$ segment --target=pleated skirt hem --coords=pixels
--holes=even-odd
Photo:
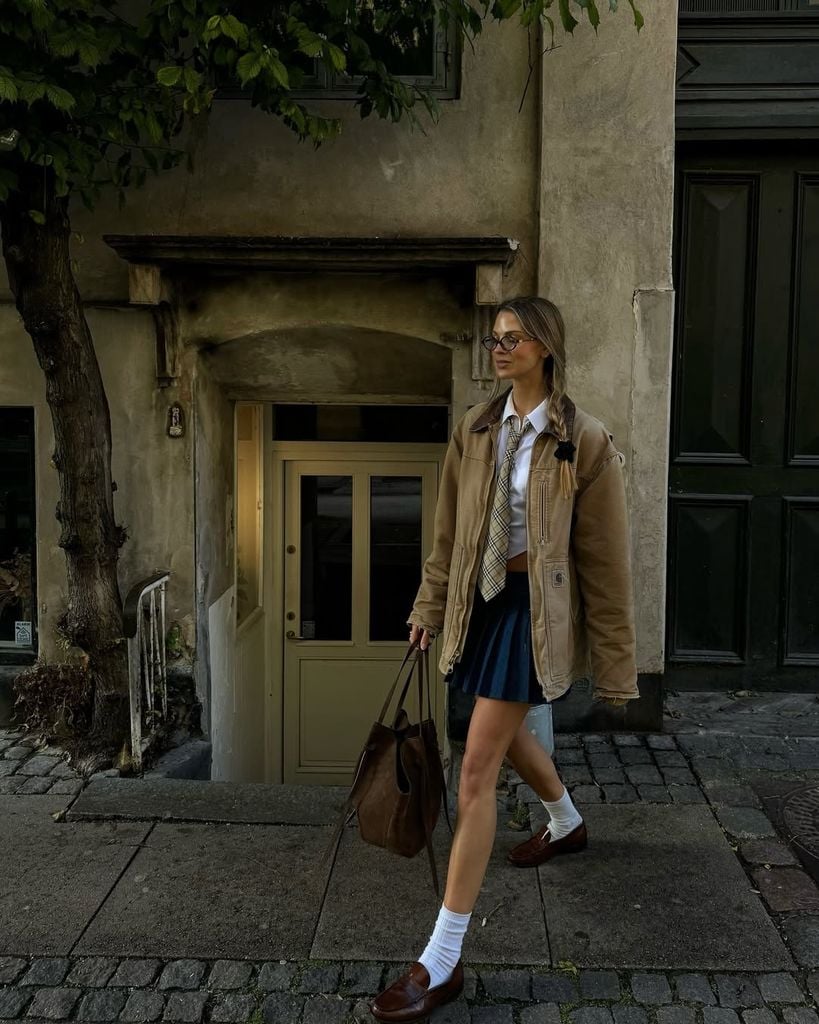
[[[448,685],[475,696],[534,704],[548,704],[537,679],[531,647],[531,617],[528,572],[507,572],[505,586],[499,594],[486,603],[477,587],[462,657],[447,677]]]

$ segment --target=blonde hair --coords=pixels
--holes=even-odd
[[[525,333],[541,342],[550,354],[544,359],[544,378],[548,400],[547,411],[551,428],[561,441],[569,442],[563,406],[566,384],[565,324],[558,307],[548,299],[538,296],[519,296],[501,302],[496,309],[496,315],[503,311],[511,312],[518,318]],[[561,491],[567,499],[577,487],[573,459],[562,458],[560,468]],[[489,401],[499,394],[501,382],[497,377]]]

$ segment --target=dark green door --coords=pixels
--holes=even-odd
[[[675,285],[677,296],[674,372],[672,392],[666,683],[683,688],[815,691],[819,658],[819,152],[769,142],[764,149],[740,152],[733,146],[679,149],[675,202]]]

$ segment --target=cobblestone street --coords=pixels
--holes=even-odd
[[[111,770],[84,780],[52,748],[44,750],[18,731],[0,731],[0,798],[7,827],[0,839],[6,891],[0,904],[0,1021],[265,1022],[348,1024],[372,1019],[366,1004],[412,957],[437,906],[422,858],[399,864],[364,844],[350,828],[330,874],[315,871],[342,790],[315,786],[309,798],[271,787],[121,779]],[[467,980],[464,997],[435,1012],[434,1021],[485,1024],[819,1024],[819,891],[813,879],[812,834],[795,832],[787,812],[793,801],[819,784],[819,738],[812,697],[779,716],[761,707],[735,733],[714,722],[715,709],[737,718],[725,697],[707,706],[703,694],[669,702],[665,735],[558,734],[554,759],[589,825],[592,839],[588,852],[524,873],[507,868],[500,854],[545,819],[540,801],[509,769],[500,777],[498,846],[464,946]],[[439,864],[444,865],[449,836],[439,823],[436,839]]]

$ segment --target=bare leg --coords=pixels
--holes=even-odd
[[[552,759],[548,753],[528,729],[524,720],[519,727],[506,753],[506,758],[515,770],[542,800],[553,801],[559,800],[564,791],[564,786],[559,778]]]
[[[444,904],[448,910],[461,914],[471,913],[477,900],[493,845],[497,826],[496,786],[500,766],[529,709],[526,703],[477,697],[470,722],[459,784],[457,822],[450,855]]]

